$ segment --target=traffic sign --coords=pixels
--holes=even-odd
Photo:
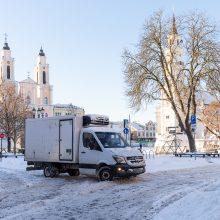
[[[124,128],[123,132],[125,133],[123,134],[128,134],[129,133],[129,129],[128,128]]]
[[[191,125],[196,125],[196,115],[191,115]]]
[[[123,122],[124,128],[127,128],[128,127],[128,123],[129,123],[128,119],[124,119]]]
[[[4,133],[0,133],[0,139],[4,138],[5,137]]]

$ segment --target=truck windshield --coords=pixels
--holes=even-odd
[[[107,132],[95,132],[96,135],[102,144],[105,148],[123,148],[128,146],[127,142],[126,142],[120,134],[121,133]]]

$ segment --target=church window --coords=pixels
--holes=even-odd
[[[10,66],[7,66],[7,79],[10,79]]]
[[[47,105],[48,105],[48,98],[46,97],[44,97],[44,104]]]
[[[166,119],[169,119],[169,115],[168,116],[167,114]]]
[[[43,71],[43,84],[46,84],[46,73],[47,72]]]

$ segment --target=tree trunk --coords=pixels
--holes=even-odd
[[[15,136],[14,136],[13,140],[14,144],[14,153],[16,156],[16,146],[17,140]]]
[[[195,140],[191,131],[186,131],[186,133],[188,140],[189,144],[190,152],[195,152],[196,149],[195,144]]]
[[[11,152],[11,138],[9,136],[7,139],[7,146],[8,150],[6,151]]]

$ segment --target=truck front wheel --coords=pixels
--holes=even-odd
[[[111,181],[113,178],[113,176],[110,168],[108,167],[102,167],[99,172],[99,179],[102,181]]]

